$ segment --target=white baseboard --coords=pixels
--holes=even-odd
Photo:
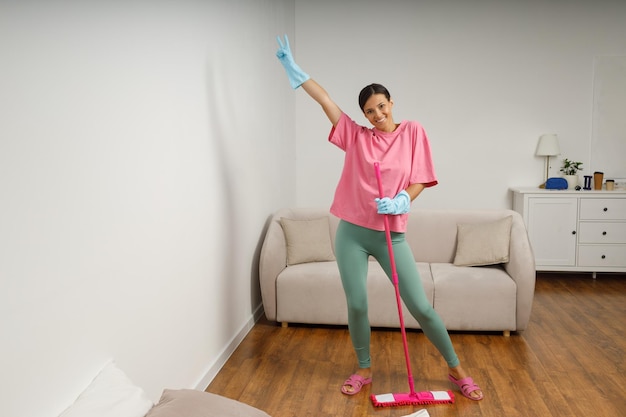
[[[231,340],[211,366],[204,376],[196,385],[195,389],[204,391],[219,372],[223,366],[256,323],[262,316],[264,313],[262,302],[254,311],[250,318]]]

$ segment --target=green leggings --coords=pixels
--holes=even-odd
[[[391,269],[385,233],[358,226],[342,220],[337,229],[335,242],[336,256],[348,307],[348,326],[360,368],[369,368],[371,363],[370,350],[371,329],[368,314],[367,283],[368,259],[370,255],[378,261],[391,281]],[[392,232],[391,236],[398,277],[401,298],[412,315],[419,323],[424,333],[444,357],[449,367],[459,366],[459,360],[454,350],[448,333],[441,319],[430,304],[425,294],[419,273],[411,250],[405,239],[405,234]]]

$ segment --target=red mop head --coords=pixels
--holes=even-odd
[[[422,391],[424,392],[408,393],[393,393],[376,395],[372,394],[370,397],[374,406],[379,407],[387,407],[409,405],[447,404],[454,404],[454,394],[450,391]]]

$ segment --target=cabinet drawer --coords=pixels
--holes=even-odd
[[[602,244],[615,243],[622,243],[626,244],[626,222],[622,223],[595,222],[580,222],[579,227],[579,243],[598,243]]]
[[[626,267],[626,245],[580,245],[579,247],[578,266],[591,267]]]
[[[585,198],[581,198],[580,205],[580,219],[593,220],[617,220],[626,219],[626,199],[607,199]]]

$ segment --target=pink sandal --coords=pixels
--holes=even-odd
[[[475,384],[472,378],[468,377],[458,380],[451,375],[448,375],[448,379],[453,383],[458,386],[461,391],[462,395],[470,399],[475,401],[479,401],[483,399],[483,394],[481,393],[479,397],[472,397],[471,393],[482,389],[476,384]]]
[[[360,392],[363,386],[368,384],[372,382],[372,378],[364,378],[357,374],[353,374],[345,381],[341,388],[341,393],[348,395],[354,395]],[[354,389],[351,391],[347,391],[346,386],[352,387]]]

